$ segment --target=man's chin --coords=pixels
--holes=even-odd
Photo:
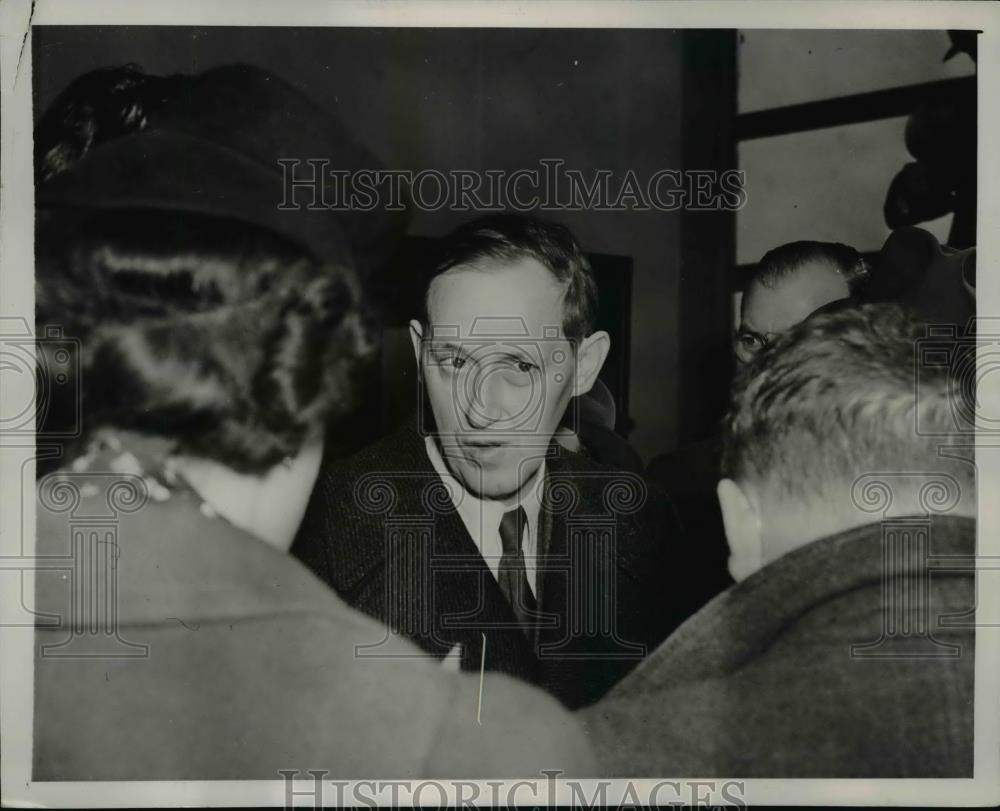
[[[481,500],[503,501],[516,495],[521,488],[521,484],[515,476],[480,475],[481,471],[474,468],[469,475],[463,476],[462,483],[466,490],[472,495]]]
[[[450,471],[461,483],[465,490],[477,498],[496,501],[502,501],[513,497],[519,493],[523,487],[536,473],[538,466],[534,465],[530,470],[523,462],[519,464],[516,460],[505,459],[503,465],[494,467],[463,457],[459,460],[454,457],[448,460]]]
[[[516,496],[520,488],[499,488],[482,492],[476,495],[480,500],[499,501],[499,502],[511,500]]]

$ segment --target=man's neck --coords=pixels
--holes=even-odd
[[[937,514],[929,511],[915,499],[899,498],[882,512],[875,513],[856,508],[834,510],[827,504],[814,504],[811,508],[800,506],[794,508],[786,503],[781,508],[774,508],[771,514],[781,517],[768,526],[764,540],[764,564],[770,563],[790,552],[825,538],[888,519]],[[963,517],[975,517],[974,509],[970,511],[968,503],[961,502],[946,514]]]

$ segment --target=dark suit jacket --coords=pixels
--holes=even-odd
[[[975,524],[972,519],[941,517],[933,519],[888,519],[883,526],[877,523],[832,536],[792,551],[717,597],[689,620],[602,701],[581,713],[600,758],[598,774],[618,777],[683,774],[705,777],[810,778],[972,777],[974,676]],[[908,556],[898,539],[905,533],[927,545]]]
[[[721,474],[722,436],[713,436],[655,457],[645,470],[645,477],[669,493],[687,537],[697,538],[705,564],[704,575],[706,588],[712,596],[731,586],[733,581],[727,570],[729,550],[716,490]]]
[[[351,458],[323,467],[292,551],[355,608],[381,620],[437,657],[444,657],[461,644],[463,670],[479,670],[485,637],[485,668],[509,673],[544,687],[570,707],[580,707],[598,699],[699,604],[697,579],[678,567],[681,551],[671,508],[665,497],[634,474],[612,471],[551,444],[539,521],[538,619],[533,639],[522,632],[508,603],[451,502],[426,453],[425,441],[412,420],[393,434]]]

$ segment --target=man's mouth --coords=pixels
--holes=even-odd
[[[507,443],[496,440],[463,440],[460,444],[464,450],[475,456],[493,455],[500,452],[507,447]]]

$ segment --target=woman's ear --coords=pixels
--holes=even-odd
[[[610,348],[610,337],[606,331],[597,331],[582,340],[577,347],[576,360],[575,390],[573,395],[577,396],[587,393],[592,388],[604,363]]]
[[[764,566],[762,527],[760,514],[754,501],[734,480],[726,478],[718,482],[717,493],[723,519],[725,532],[730,549],[729,570],[734,580],[741,581]]]

